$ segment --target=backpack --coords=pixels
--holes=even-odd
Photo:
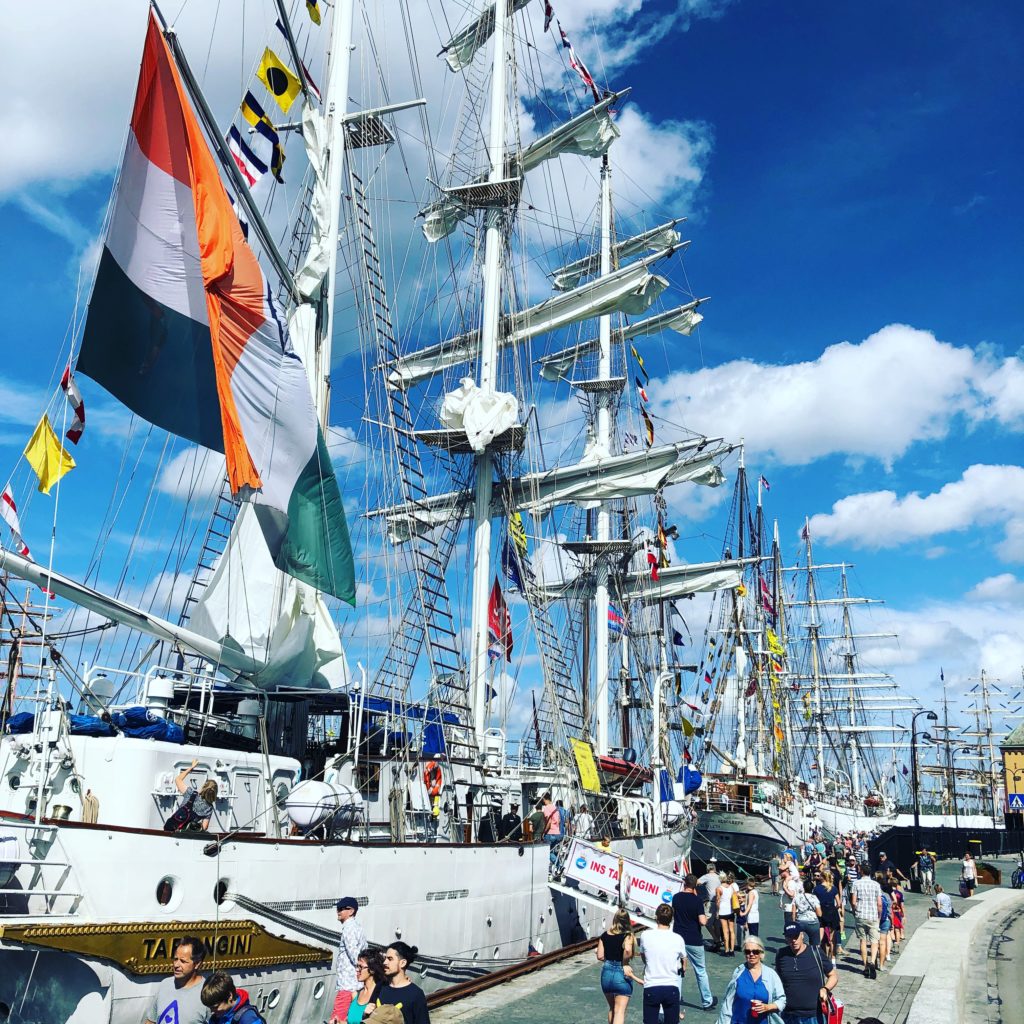
[[[188,796],[166,820],[163,826],[164,831],[171,832],[183,831],[188,828],[193,816],[193,804],[198,794],[193,789]]]

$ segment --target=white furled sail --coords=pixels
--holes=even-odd
[[[521,177],[548,159],[564,155],[577,155],[587,157],[603,157],[620,133],[611,118],[610,109],[615,102],[628,93],[628,89],[611,95],[583,113],[560,125],[525,148],[518,157],[507,160],[506,176]],[[427,242],[434,243],[450,235],[461,221],[472,212],[471,208],[447,195],[420,212],[424,220],[422,229]],[[475,179],[475,184],[483,181],[483,177]],[[665,242],[666,247],[674,242]]]
[[[708,445],[702,442],[681,442],[660,446],[646,451],[594,458],[574,466],[554,469],[517,478],[510,482],[509,489],[514,503],[520,510],[538,514],[573,501],[583,508],[592,508],[604,501],[653,494],[666,484],[689,481],[717,486],[724,478],[715,461],[731,451],[731,446],[719,444],[717,438]]]
[[[454,72],[462,71],[471,64],[476,54],[494,32],[495,20],[495,9],[493,3],[472,23],[452,37],[445,45],[441,51],[450,69]],[[527,5],[530,0],[508,0],[509,14],[517,12]]]
[[[568,292],[562,293],[507,318],[501,338],[502,345],[511,345],[586,319],[614,312],[638,314],[647,309],[668,285],[667,280],[650,272],[649,266],[672,255],[674,250],[670,248],[627,266],[612,274]],[[449,367],[464,363],[474,358],[478,350],[478,332],[473,331],[411,353],[393,363],[387,378],[389,386],[405,389]]]
[[[732,451],[734,446],[716,438],[700,438],[689,441],[661,445],[644,451],[584,460],[573,466],[560,467],[512,478],[502,485],[495,485],[496,497],[492,506],[493,515],[503,514],[503,499],[498,492],[505,492],[510,505],[519,510],[539,514],[573,501],[583,508],[594,502],[655,494],[663,486],[686,482],[717,486],[725,479],[716,462]],[[390,540],[397,544],[434,529],[456,516],[461,518],[468,514],[472,498],[469,492],[461,491],[432,496],[423,500],[374,510],[367,513],[368,518],[385,518]]]
[[[636,570],[624,574],[616,594],[622,602],[638,601],[649,604],[678,598],[698,593],[712,592],[736,587],[741,583],[744,567],[757,560],[751,559],[679,565],[659,569],[657,582],[652,578],[650,569]],[[546,600],[568,599],[576,601],[588,596],[594,587],[592,579],[576,577],[567,580],[547,582],[538,585],[539,594]]]
[[[483,451],[496,437],[516,424],[518,420],[519,402],[515,395],[503,392],[484,393],[472,378],[467,377],[460,382],[460,387],[446,395],[443,402],[440,418],[445,427],[454,430],[465,431],[469,445],[475,452]]]
[[[688,337],[703,318],[696,311],[700,304],[709,300],[704,297],[625,326],[616,335],[621,340],[628,340],[634,337],[653,334],[669,328]],[[540,376],[547,381],[556,381],[564,377],[579,359],[597,350],[599,346],[599,339],[588,340],[539,358],[536,362],[541,367]]]
[[[321,595],[316,590],[275,569],[251,505],[243,504],[209,584],[190,615],[190,628],[199,634],[264,664],[255,680],[261,688],[272,689],[281,684],[335,688],[348,685],[348,668],[338,632]]]
[[[612,247],[613,257],[613,265],[647,250],[656,250],[680,244],[680,235],[674,228],[686,218],[678,218],[618,243]],[[594,253],[555,270],[552,274],[554,288],[558,290],[565,290],[576,287],[582,279],[599,272],[601,257],[600,253]],[[688,241],[680,247],[688,247]]]

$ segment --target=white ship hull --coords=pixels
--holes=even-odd
[[[896,814],[881,811],[873,814],[866,813],[863,807],[858,807],[836,804],[824,801],[815,801],[813,809],[809,815],[812,827],[818,823],[833,835],[855,831],[870,832],[890,828],[896,824]]]
[[[143,974],[147,960],[159,961],[171,937],[190,933],[211,934],[195,922],[253,922],[272,934],[321,950],[320,962],[230,968],[230,972],[270,1022],[326,1020],[336,988],[330,954],[337,925],[333,904],[340,895],[354,895],[363,903],[358,918],[370,942],[385,944],[398,938],[420,946],[424,957],[416,980],[430,991],[526,959],[531,946],[546,952],[602,932],[608,914],[548,888],[548,846],[328,844],[251,837],[232,839],[213,852],[210,835],[171,835],[74,824],[34,831],[9,819],[3,824],[45,841],[51,867],[24,866],[0,898],[0,1004],[21,1008],[19,1019],[80,1024],[136,1024],[144,1018],[153,989],[164,973]],[[689,855],[689,831],[614,841],[616,853],[669,869]],[[130,933],[135,970],[102,955],[111,937]],[[70,935],[90,925],[104,925],[88,938],[90,952],[70,952]],[[166,906],[157,902],[157,886],[163,878],[173,879],[173,894]],[[36,942],[12,939],[12,929],[41,925]],[[228,897],[219,906],[214,897],[219,882],[226,883]],[[228,956],[239,951],[223,940],[217,948]],[[207,971],[214,968],[216,953],[205,962]],[[68,930],[64,936],[51,934],[54,926]]]

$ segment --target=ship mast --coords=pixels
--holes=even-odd
[[[597,754],[602,755],[609,753],[609,712],[610,708],[609,639],[608,617],[609,609],[608,570],[606,550],[610,535],[610,514],[606,502],[602,502],[597,511],[597,537],[601,550],[596,563],[595,594],[594,602],[596,650],[595,679],[596,729],[595,739]],[[607,155],[602,159],[601,182],[601,239],[600,272],[603,278],[612,272],[611,246],[611,173]],[[608,391],[600,391],[597,396],[596,410],[597,444],[601,453],[610,453],[611,429]],[[599,319],[599,378],[607,381],[611,375],[611,315],[606,313]]]
[[[476,481],[473,520],[470,705],[477,749],[482,751],[486,724],[488,660],[488,606],[491,576],[491,507],[493,470],[491,453],[486,449],[476,455]],[[480,391],[487,396],[495,391],[501,295],[501,278],[504,242],[503,214],[499,208],[490,208],[486,214],[486,222],[482,317],[478,358]],[[506,31],[508,10],[506,0],[495,0],[494,9],[493,49],[488,154],[490,166],[488,181],[494,183],[502,181],[505,174],[504,160],[506,113]]]
[[[821,668],[819,658],[819,638],[820,624],[818,613],[814,574],[812,546],[810,537],[809,522],[805,519],[804,531],[807,563],[807,596],[810,619],[808,625],[812,670],[813,700],[814,707],[813,716],[814,725],[817,774],[815,788],[817,795],[824,795],[824,753],[823,716],[821,690]]]

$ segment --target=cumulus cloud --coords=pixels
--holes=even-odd
[[[855,546],[875,549],[895,547],[904,543],[979,526],[1003,525],[1006,531],[1003,543],[997,547],[997,553],[1006,560],[1017,560],[1024,552],[1024,467],[1003,465],[974,465],[966,469],[959,480],[948,483],[935,493],[927,495],[912,493],[900,497],[892,489],[849,495],[834,503],[831,513],[814,515],[809,522],[812,536],[830,543],[847,542]]]
[[[156,483],[157,491],[183,501],[211,499],[220,491],[226,472],[224,455],[197,447],[189,447],[175,454],[160,473]]]
[[[1009,603],[1024,605],[1024,581],[1020,580],[1011,573],[1005,573],[989,577],[975,585],[966,595],[969,600],[976,601],[1003,601]]]
[[[931,332],[893,323],[858,343],[843,342],[831,345],[815,360],[791,364],[775,364],[741,360],[698,371],[672,374],[653,390],[660,415],[706,433],[746,437],[748,452],[764,455],[784,464],[800,465],[834,454],[877,459],[888,467],[916,442],[945,439],[961,416],[973,423],[992,421],[1017,430],[1024,424],[1024,365],[1018,357],[999,359],[986,352],[938,341]]]

